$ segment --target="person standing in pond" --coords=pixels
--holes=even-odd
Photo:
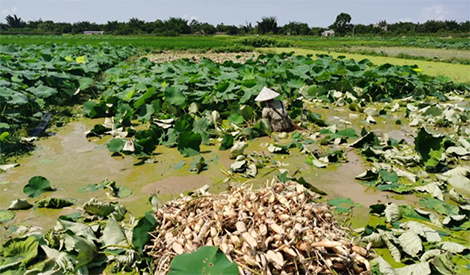
[[[284,105],[282,101],[276,100],[274,99],[280,94],[266,87],[264,87],[255,99],[254,101],[266,103],[262,111],[262,118],[268,120],[274,132],[290,132],[296,129],[295,125],[292,122],[289,117]]]

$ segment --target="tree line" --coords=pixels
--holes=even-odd
[[[104,24],[100,24],[84,21],[74,23],[56,22],[49,20],[32,20],[26,22],[16,15],[9,15],[5,17],[7,23],[0,23],[0,33],[7,34],[79,34],[85,31],[103,31],[107,34],[122,35],[134,35],[147,34],[165,36],[175,36],[189,34],[197,34],[212,35],[218,33],[224,33],[230,35],[248,35],[252,34],[271,35],[310,35],[319,36],[324,31],[328,29],[334,30],[336,36],[358,35],[404,35],[439,34],[466,33],[470,32],[470,21],[460,22],[453,20],[440,21],[436,20],[429,20],[423,23],[399,22],[389,24],[384,20],[374,24],[351,24],[351,16],[346,13],[341,13],[336,18],[335,22],[327,28],[317,27],[310,27],[307,23],[297,22],[290,22],[281,27],[278,23],[276,17],[262,17],[256,24],[248,23],[240,26],[220,24],[214,25],[210,23],[171,17],[166,20],[158,19],[152,22],[148,22],[132,17],[128,22],[110,21]]]

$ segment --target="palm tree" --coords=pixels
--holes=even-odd
[[[277,22],[277,18],[275,17],[262,17],[262,21],[260,22],[257,21],[257,26],[259,35],[260,34],[265,34],[270,32],[273,34],[277,33],[278,29]]]
[[[22,27],[24,23],[21,19],[22,18],[15,16],[17,15],[10,16],[12,15],[7,15],[5,18],[9,27],[14,28],[20,28]]]

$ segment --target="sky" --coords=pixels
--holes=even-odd
[[[5,23],[5,16],[15,14],[25,21],[42,19],[58,22],[72,22],[87,21],[99,23],[104,23],[115,20],[125,22],[134,17],[147,21],[163,20],[173,16],[190,20],[195,19],[201,22],[206,22],[216,25],[221,23],[238,26],[251,22],[254,26],[262,17],[275,16],[280,26],[292,21],[308,23],[310,27],[327,27],[333,23],[337,15],[343,12],[351,15],[353,24],[367,24],[376,23],[381,20],[385,20],[389,23],[400,22],[424,22],[428,20],[455,20],[459,22],[470,20],[470,0],[443,0],[437,1],[421,0],[295,0],[194,0],[52,0],[0,0],[0,9],[1,13],[0,22]]]

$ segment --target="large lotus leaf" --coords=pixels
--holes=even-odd
[[[142,252],[145,244],[149,241],[151,237],[149,233],[154,231],[157,225],[157,222],[150,212],[147,212],[144,217],[140,218],[133,230],[132,239],[132,243],[134,247],[137,251]]]
[[[219,150],[226,150],[232,147],[234,142],[234,139],[232,135],[231,134],[227,134],[225,135],[224,135],[223,139],[219,148]]]
[[[401,213],[399,208],[397,204],[392,203],[388,203],[384,211],[387,222],[392,223],[401,219]]]
[[[176,87],[172,86],[168,86],[165,91],[166,102],[167,102],[172,105],[177,106],[181,106],[185,104],[186,100],[186,98],[180,90]]]
[[[386,245],[389,250],[392,257],[396,262],[400,262],[401,258],[401,253],[397,246],[398,242],[397,238],[396,238],[392,232],[379,230],[380,231],[380,235],[382,239]]]
[[[178,255],[171,261],[171,269],[168,275],[184,275],[189,274],[200,275],[204,274],[211,275],[209,274],[218,275],[238,275],[238,267],[236,263],[230,261],[222,251],[218,247],[208,246],[203,246],[198,251],[188,254]]]
[[[432,195],[433,197],[438,199],[442,201],[444,200],[443,193],[438,184],[439,183],[434,182],[423,186],[419,186],[414,188],[416,190],[422,192],[426,192]]]
[[[453,270],[454,263],[453,265],[452,261],[449,258],[447,254],[440,254],[442,255],[437,255],[433,258],[431,262],[433,266],[439,273],[439,274],[446,275],[453,275],[457,273]],[[467,270],[469,269],[467,265]]]
[[[367,144],[372,144],[376,142],[377,138],[376,134],[374,132],[370,132],[368,133],[350,145],[351,147],[356,148],[362,148]]]
[[[241,124],[245,121],[244,120],[243,116],[237,113],[232,113],[228,118],[228,120],[232,123],[236,124],[237,125]]]
[[[419,129],[417,137],[415,139],[415,149],[421,157],[423,163],[428,161],[431,157],[430,152],[431,154],[431,150],[436,151],[440,151],[442,148],[442,142],[444,138],[442,136],[434,135],[428,132],[426,128],[425,129],[424,127]]]
[[[64,244],[67,251],[74,251],[78,252],[78,256],[76,258],[76,268],[84,266],[93,261],[98,251],[97,247],[93,242],[88,240],[84,238],[73,235],[66,234],[64,240]]]
[[[375,261],[378,263],[379,267],[379,271],[384,275],[399,275],[399,273],[386,261],[381,257],[378,257]]]
[[[1,211],[0,209],[0,223],[6,222],[11,220],[15,217],[15,213],[11,211],[2,209]]]
[[[155,114],[155,110],[156,111],[153,105],[151,104],[145,104],[140,110],[138,117],[138,120],[143,122],[150,121],[152,115]]]
[[[75,199],[71,199],[51,198],[45,198],[47,199],[43,199],[36,202],[36,205],[40,208],[51,208],[56,209],[65,207],[73,205],[76,201]]]
[[[422,237],[425,237],[428,242],[440,242],[441,238],[438,232],[437,231],[422,224],[414,221],[409,221],[400,226],[406,226],[412,232]]]
[[[60,270],[65,271],[69,273],[73,273],[75,270],[74,262],[75,262],[73,257],[67,253],[65,252],[61,252],[55,249],[49,247],[45,245],[41,245],[41,249],[46,253],[47,258],[55,262],[56,266],[60,268]],[[58,273],[61,274],[63,273]]]
[[[150,98],[155,94],[156,90],[156,88],[154,87],[152,87],[148,89],[147,90],[134,104],[134,108],[136,109],[145,104],[146,100]]]
[[[45,178],[41,176],[35,176],[30,179],[27,185],[24,186],[23,191],[28,196],[33,198],[37,197],[43,193],[49,191],[53,191],[53,190],[50,185],[50,182]]]
[[[456,188],[460,189],[465,190],[468,192],[470,192],[470,179],[467,178],[467,177],[460,175],[453,175],[455,176],[451,176],[447,181],[450,185]]]
[[[179,152],[184,156],[194,156],[199,154],[200,150],[200,146],[202,142],[202,138],[200,134],[192,132],[183,132],[179,135],[179,139],[177,147]]]
[[[392,184],[393,183],[397,183],[399,178],[399,176],[394,172],[390,173],[386,170],[382,169],[379,172],[379,174],[381,178],[384,183]]]
[[[115,211],[115,207],[113,204],[109,203],[105,203],[99,202],[95,199],[94,198],[84,204],[82,209],[86,212],[91,215],[96,215],[100,217],[106,217],[110,214]]]
[[[418,253],[422,251],[423,250],[421,238],[416,234],[410,231],[406,231],[401,235],[398,238],[400,244],[404,252],[405,252],[412,257],[417,257]]]
[[[106,115],[106,106],[105,102],[103,102],[97,103],[93,101],[89,101],[85,103],[83,108],[83,112],[85,116],[92,118],[102,117]]]
[[[82,223],[73,222],[61,219],[58,219],[58,220],[54,228],[55,231],[63,230],[67,230],[73,232],[76,236],[80,236],[85,238],[90,241],[97,241],[95,234],[90,226],[86,224]]]
[[[38,246],[39,242],[34,236],[29,236],[24,238],[18,238],[12,239],[6,242],[3,246],[2,252],[4,257],[9,258],[8,261],[10,263],[20,261],[25,264],[27,264],[37,257],[38,253]]]
[[[439,243],[440,248],[443,250],[455,253],[461,253],[466,250],[469,250],[470,248],[464,246],[460,244],[453,242],[445,241],[447,242],[443,242]]]
[[[459,213],[459,207],[456,205],[449,204],[440,200],[432,198],[424,198],[419,201],[419,203],[423,206],[427,207],[428,209],[432,209],[442,215],[458,215]]]
[[[119,225],[117,223],[115,219],[109,219],[107,224],[103,232],[103,234],[102,239],[105,246],[109,246],[109,248],[114,249],[118,246],[122,246],[126,247],[128,246],[128,242],[126,237],[123,231]]]
[[[125,215],[127,212],[127,210],[125,206],[121,204],[117,204],[115,207],[115,210],[107,217],[110,219],[112,218],[116,220],[116,221],[120,221],[124,219]]]
[[[57,89],[41,85],[42,86],[36,87],[31,87],[27,89],[29,91],[39,98],[48,98],[58,93]]]
[[[92,78],[84,77],[83,78],[79,78],[79,86],[80,84],[79,89],[81,90],[85,90],[92,86],[92,85],[94,81]]]
[[[193,125],[193,132],[198,133],[200,134],[202,138],[203,144],[207,145],[210,143],[209,138],[209,134],[208,136],[207,130],[210,124],[210,122],[206,117],[202,117],[202,118],[194,120]]]
[[[396,272],[401,275],[418,275],[416,274],[422,275],[426,275],[431,274],[431,269],[429,263],[430,262],[420,262],[420,263],[409,265],[402,268],[400,268],[396,269]]]

